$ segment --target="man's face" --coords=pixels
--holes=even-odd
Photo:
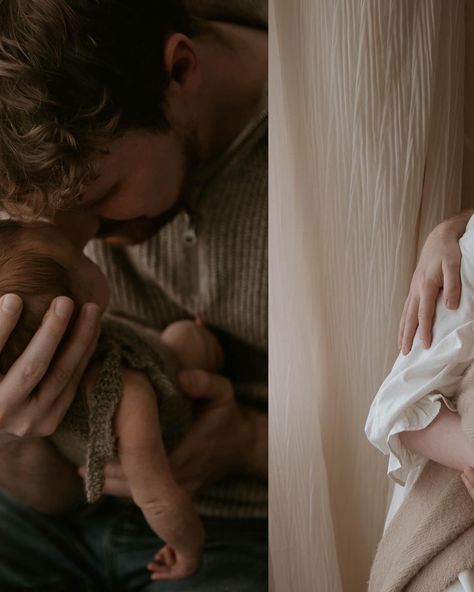
[[[59,214],[55,220],[70,236],[73,231],[75,244],[84,244],[94,235],[115,244],[134,244],[149,238],[180,209],[182,195],[194,170],[201,163],[200,152],[192,133],[179,135],[172,130],[166,133],[141,130],[128,131],[108,146],[108,152],[96,161],[97,178],[86,186],[80,208]]]

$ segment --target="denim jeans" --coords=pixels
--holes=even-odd
[[[0,492],[0,588],[1,592],[176,592],[264,592],[268,589],[267,552],[268,547],[267,524],[266,520],[246,520],[203,518],[206,534],[206,543],[201,570],[186,580],[151,582],[146,566],[162,543],[150,529],[136,506],[111,498],[105,498],[100,504],[85,509],[67,518],[50,517],[36,512]]]

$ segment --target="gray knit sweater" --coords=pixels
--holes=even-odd
[[[265,410],[267,403],[267,172],[268,165],[266,97],[262,97],[261,112],[220,157],[200,172],[185,197],[186,209],[148,241],[132,247],[115,248],[98,241],[91,242],[87,252],[100,266],[108,277],[111,288],[110,312],[117,318],[132,320],[139,325],[160,331],[175,320],[199,316],[219,335],[227,358],[224,372],[234,383],[237,399],[241,402]],[[267,513],[267,486],[259,480],[243,475],[231,475],[201,492],[196,499],[197,508],[203,515],[229,517],[264,517]],[[232,3],[233,11],[229,10],[229,3],[195,1],[200,16],[204,15],[206,5],[212,9],[223,8],[227,18],[237,21],[261,23],[266,17],[266,3],[251,1]],[[220,13],[209,10],[208,18],[221,17]]]

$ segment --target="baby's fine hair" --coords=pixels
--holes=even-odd
[[[14,293],[21,297],[23,304],[22,313],[17,324],[0,354],[0,372],[5,373],[24,350],[41,324],[44,315],[48,309],[53,299],[58,296],[68,296],[73,298],[69,271],[52,257],[39,253],[34,243],[30,242],[28,235],[28,225],[11,220],[0,220],[0,297],[8,293]]]

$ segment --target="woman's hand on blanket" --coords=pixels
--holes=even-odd
[[[251,474],[265,478],[267,469],[267,441],[268,423],[267,416],[239,405],[236,400],[232,383],[226,377],[201,370],[185,370],[180,373],[178,378],[182,390],[189,396],[200,403],[194,423],[182,442],[170,456],[170,463],[175,478],[188,492],[193,493],[205,486],[232,472]]]
[[[20,437],[37,437],[49,435],[55,431],[73,400],[81,377],[95,348],[100,326],[100,313],[97,304],[89,303],[83,306],[70,336],[56,357],[56,351],[66,330],[73,311],[73,302],[68,297],[58,297],[53,300],[40,327],[25,350],[1,379],[0,386],[0,432]],[[23,302],[17,295],[7,294],[0,299],[0,351],[6,343],[20,317]]]
[[[443,302],[448,309],[454,309],[458,308],[461,288],[460,273],[461,252],[458,242],[459,237],[463,234],[468,220],[466,213],[439,224],[430,234],[423,247],[420,258],[412,279],[408,296],[405,302],[399,329],[398,345],[405,356],[411,349],[415,333],[418,326],[421,340],[425,347],[429,348],[431,344],[431,333],[438,294],[443,289]]]

